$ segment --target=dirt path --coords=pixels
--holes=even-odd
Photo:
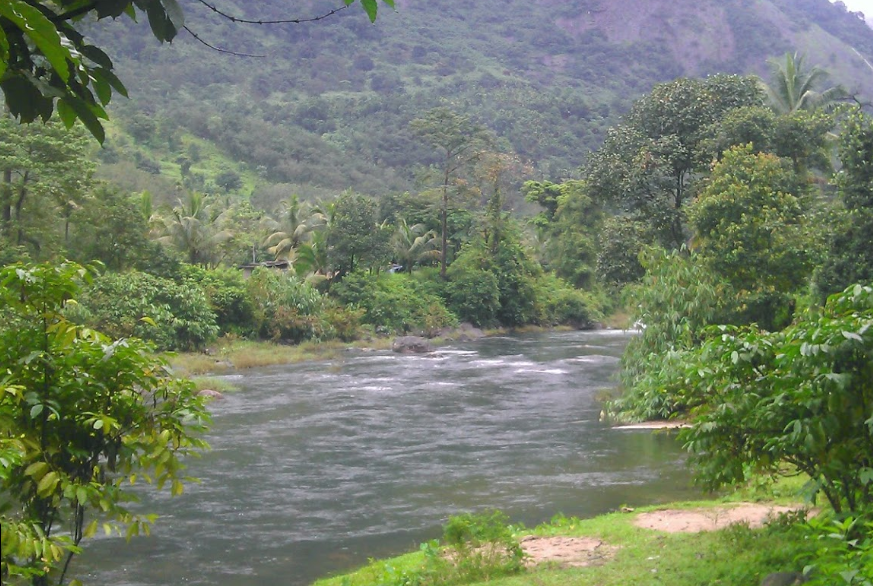
[[[638,514],[632,522],[638,527],[667,532],[697,532],[719,530],[736,523],[745,523],[754,528],[763,526],[769,519],[775,518],[778,514],[796,510],[796,507],[779,506],[748,503],[739,503],[735,505],[725,505],[720,507],[682,510],[678,509],[667,509]],[[521,545],[528,557],[527,565],[532,566],[548,562],[558,564],[563,567],[581,567],[601,564],[610,560],[619,548],[608,544],[597,538],[585,537],[550,537],[528,536],[521,540]]]

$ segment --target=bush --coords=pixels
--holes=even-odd
[[[870,415],[873,411],[873,287],[857,285],[831,297],[823,310],[811,310],[782,332],[770,333],[756,329],[721,326],[710,330],[712,337],[698,350],[687,355],[683,371],[674,370],[673,382],[688,389],[690,403],[697,403],[695,426],[679,435],[693,455],[700,482],[711,489],[745,480],[750,473],[785,474],[785,464],[808,475],[814,488],[823,494],[836,513],[853,513],[873,509],[873,427]]]
[[[540,303],[542,314],[539,321],[545,325],[569,325],[580,329],[592,327],[595,319],[600,315],[594,308],[591,296],[582,291],[574,288],[561,279],[551,274],[547,274],[537,280],[537,298]]]
[[[84,291],[78,307],[72,306],[69,310],[71,318],[106,333],[113,338],[136,337],[154,343],[158,350],[198,350],[214,339],[218,332],[215,317],[202,290],[193,283],[180,283],[136,271],[124,273],[107,273],[93,280],[93,284]]]
[[[523,569],[524,553],[508,522],[506,515],[498,511],[476,514],[464,514],[450,517],[444,528],[443,542],[447,546],[449,559],[454,562],[457,582],[466,583],[485,581],[498,577],[519,572]]]
[[[306,340],[323,340],[331,338],[335,335],[327,321],[324,314],[326,298],[312,286],[296,276],[265,268],[257,268],[246,283],[246,294],[252,308],[254,332],[261,338],[267,338],[277,342],[299,343]]]
[[[479,327],[488,327],[498,324],[498,313],[500,309],[500,291],[497,277],[490,271],[481,270],[475,271],[456,269],[454,263],[449,271],[450,280],[445,288],[450,310],[459,316],[462,321],[469,322]]]
[[[425,284],[402,274],[385,274],[377,275],[361,273],[354,273],[347,276],[333,288],[332,292],[340,302],[353,309],[363,310],[361,321],[382,330],[401,333],[417,332],[433,336],[440,328],[457,325],[457,319],[445,306],[440,298],[428,290]]]
[[[210,307],[216,316],[216,321],[222,333],[231,333],[239,335],[246,335],[252,332],[254,328],[254,315],[251,301],[247,295],[246,282],[240,270],[227,268],[208,270],[190,265],[186,265],[185,280],[195,286],[199,286],[204,291]]]

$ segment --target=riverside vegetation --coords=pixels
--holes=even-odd
[[[68,560],[100,523],[84,524],[86,510],[131,534],[147,530],[149,518],[130,514],[122,481],[142,478],[182,491],[182,456],[205,447],[199,436],[209,418],[189,383],[174,379],[152,350],[201,351],[218,340],[264,340],[284,344],[353,340],[410,332],[433,335],[462,321],[485,327],[555,326],[590,327],[604,315],[629,306],[632,320],[645,325],[623,357],[621,385],[606,410],[616,420],[684,418],[693,425],[681,435],[703,486],[713,489],[743,484],[757,477],[804,473],[811,493],[824,496],[825,521],[795,519],[761,533],[728,532],[705,539],[782,543],[818,583],[870,584],[871,516],[873,512],[873,247],[873,118],[795,53],[773,59],[770,80],[724,74],[659,82],[610,128],[573,178],[531,179],[531,162],[495,125],[445,104],[428,104],[405,118],[402,133],[417,161],[419,180],[372,196],[347,188],[305,197],[286,186],[248,196],[238,191],[245,179],[231,169],[210,183],[183,179],[176,200],[97,179],[94,146],[77,118],[95,135],[112,80],[102,55],[82,46],[85,64],[68,48],[57,54],[44,18],[24,8],[21,14],[0,9],[4,30],[20,29],[22,14],[40,24],[36,48],[58,72],[69,62],[95,74],[93,91],[63,96],[56,121],[25,126],[6,116],[0,119],[0,275],[2,352],[0,356],[0,477],[3,499],[2,577],[35,584],[64,581]],[[449,542],[459,563],[433,572],[427,565],[407,583],[438,583],[478,556],[477,531]],[[3,80],[3,93],[23,118],[52,113],[50,109],[22,111],[28,93],[46,89]],[[167,41],[178,26],[171,0],[154,35]],[[34,64],[5,51],[3,64],[14,78]],[[189,141],[181,170],[203,155],[200,141]],[[510,531],[499,531],[487,522],[488,532],[511,551]],[[428,548],[413,563],[444,561]],[[749,579],[725,570],[724,584]],[[481,580],[491,571],[455,578],[461,581]],[[316,103],[303,120],[320,121]],[[685,560],[697,577],[709,570]],[[247,279],[239,266],[256,265]],[[22,36],[15,46],[33,48]]]

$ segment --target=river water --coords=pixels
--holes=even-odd
[[[180,498],[143,494],[143,509],[161,515],[150,536],[131,540],[101,537],[91,541],[72,571],[86,583],[124,586],[186,584],[217,586],[309,584],[317,578],[361,565],[370,557],[384,557],[417,548],[421,541],[440,536],[440,527],[450,514],[498,508],[516,522],[534,525],[560,512],[581,517],[592,516],[627,504],[636,506],[693,497],[679,447],[670,435],[612,430],[599,422],[598,391],[611,386],[628,333],[603,331],[496,337],[444,347],[429,355],[400,356],[387,352],[351,352],[337,360],[250,370],[231,377],[241,390],[211,404],[215,422],[209,436],[212,450],[190,464],[189,471],[202,482],[188,485]]]

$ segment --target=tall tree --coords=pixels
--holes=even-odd
[[[377,204],[370,198],[347,191],[336,200],[329,229],[327,233],[328,257],[332,268],[338,278],[359,269],[370,269],[390,260],[389,240],[391,232],[376,222],[377,212]]]
[[[665,247],[678,248],[688,239],[684,208],[693,195],[692,185],[697,176],[696,171],[706,168],[712,159],[706,148],[707,129],[727,112],[735,108],[762,104],[763,95],[754,78],[725,75],[718,75],[703,79],[680,79],[656,86],[651,93],[636,102],[623,122],[609,131],[602,147],[592,155],[584,171],[592,196],[604,204],[612,204],[651,226]]]
[[[841,86],[823,87],[829,76],[827,71],[816,66],[806,67],[805,55],[785,53],[782,61],[774,59],[769,60],[771,71],[771,80],[769,84],[762,82],[773,109],[779,114],[789,114],[801,110],[828,109],[839,99],[846,96],[846,92]]]
[[[221,227],[221,212],[206,195],[196,192],[190,192],[185,200],[179,200],[178,205],[162,217],[161,235],[158,239],[161,243],[175,246],[180,253],[184,254],[187,261],[192,265],[215,266],[219,260],[219,245],[233,235]]]
[[[44,249],[48,252],[50,241],[59,239],[51,226],[62,225],[62,240],[68,240],[71,215],[80,205],[90,187],[95,164],[88,159],[88,142],[81,128],[68,130],[59,124],[53,123],[21,126],[7,116],[0,116],[0,230],[0,235],[13,244],[26,245],[38,254]]]
[[[805,177],[796,175],[789,161],[770,154],[753,154],[751,145],[730,149],[715,167],[702,192],[689,209],[689,219],[696,232],[697,247],[704,262],[722,279],[731,284],[736,293],[741,322],[756,322],[766,329],[784,326],[790,316],[790,296],[806,284],[816,260],[816,246],[807,222],[810,199],[807,194]]]
[[[873,181],[873,118],[858,110],[846,120],[840,137],[838,151],[842,166],[836,177],[841,202],[844,208],[830,238],[828,256],[816,276],[816,287],[822,299],[855,283],[870,283],[873,279]]]
[[[438,107],[426,113],[423,117],[413,120],[409,126],[415,135],[440,153],[441,160],[439,167],[441,178],[440,190],[441,196],[440,211],[441,233],[440,262],[440,276],[446,278],[448,240],[448,217],[453,184],[461,170],[479,157],[482,148],[490,142],[490,136],[482,126],[474,123],[467,117],[456,113],[445,107]]]

